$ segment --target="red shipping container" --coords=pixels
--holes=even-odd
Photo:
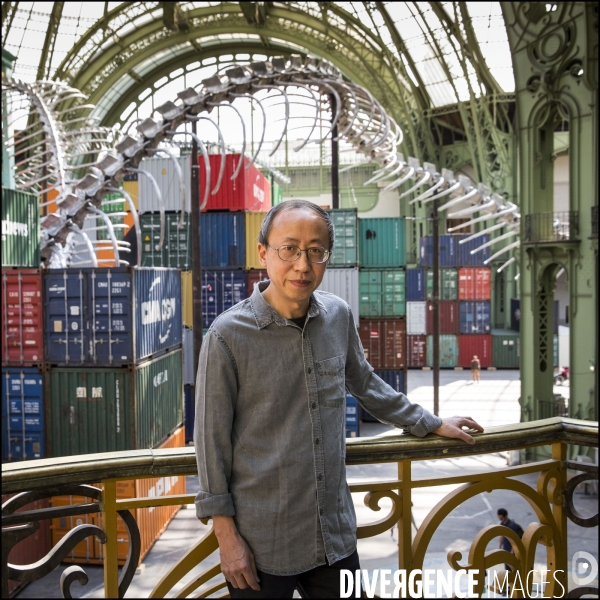
[[[458,302],[452,301],[439,301],[439,310],[440,334],[459,334],[459,306]],[[428,335],[433,335],[433,302],[429,301],[427,302],[426,319],[426,331]]]
[[[43,328],[42,279],[40,271],[35,269],[2,269],[2,365],[9,366],[32,366],[42,364],[44,355],[43,344]]]
[[[247,272],[246,283],[246,289],[247,297],[251,296],[254,290],[255,283],[269,279],[268,275],[266,270],[258,269],[252,269]]]
[[[268,211],[271,205],[271,188],[268,180],[253,163],[249,168],[250,159],[243,157],[243,164],[237,177],[233,180],[231,178],[237,169],[240,154],[228,154],[225,158],[225,169],[221,185],[216,194],[211,194],[217,182],[221,164],[221,154],[209,155],[209,162],[211,170],[210,192],[207,204],[204,211],[216,210],[225,211],[249,211],[264,212]],[[200,173],[200,200],[204,199],[206,170],[203,157],[199,157]]]
[[[406,365],[406,321],[402,319],[380,319],[376,320],[366,319],[360,319],[359,332],[364,351],[365,357],[374,369],[403,369]]]
[[[474,355],[477,356],[483,369],[492,366],[492,335],[460,335],[458,339],[459,343],[459,366],[469,368]]]
[[[8,557],[8,563],[15,565],[28,565],[36,562],[46,556],[51,548],[50,519],[39,521],[40,525],[39,529],[34,533],[23,540],[13,547]],[[50,507],[48,499],[44,499],[30,503],[15,512],[38,510]],[[16,596],[28,583],[15,581],[8,579],[9,598]],[[2,504],[3,504],[17,494],[2,495]]]
[[[407,338],[408,360],[408,367],[413,368],[426,367],[426,341],[427,337],[424,335],[408,335]]]
[[[460,268],[458,276],[459,278],[459,300],[491,300],[491,269],[486,267],[478,267],[476,268]]]

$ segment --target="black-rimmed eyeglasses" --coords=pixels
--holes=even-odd
[[[283,245],[277,248],[274,247],[267,244],[272,249],[276,250],[280,259],[287,262],[294,262],[299,258],[302,252],[306,252],[308,260],[312,263],[319,264],[324,263],[330,258],[330,251],[322,247],[313,247],[302,250],[299,247],[291,245]]]

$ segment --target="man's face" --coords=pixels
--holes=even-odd
[[[323,278],[327,263],[316,264],[309,261],[304,251],[295,262],[287,262],[280,259],[275,248],[288,245],[296,246],[302,250],[312,247],[322,247],[329,250],[329,238],[327,226],[323,219],[310,209],[301,208],[281,211],[275,218],[269,235],[268,246],[258,245],[260,262],[267,270],[271,284],[265,292],[265,298],[283,317],[291,318],[290,313],[306,312],[311,294],[320,284]]]
[[[500,514],[498,514],[498,518],[501,523],[506,523],[504,522],[508,521],[508,517]]]

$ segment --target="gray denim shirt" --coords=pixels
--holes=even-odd
[[[356,517],[346,478],[345,455],[345,401],[346,387],[367,411],[388,424],[405,428],[420,437],[440,427],[442,420],[407,399],[376,376],[366,359],[349,306],[334,294],[317,291],[312,295],[304,329],[277,314],[260,295],[270,282],[256,284],[253,295],[220,315],[207,332],[201,348],[196,390],[195,441],[200,487],[195,503],[198,517],[233,516],[239,532],[251,548],[258,569],[274,575],[293,575],[346,557],[356,550]]]

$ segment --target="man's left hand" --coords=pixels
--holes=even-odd
[[[463,427],[480,432],[484,431],[483,427],[470,417],[455,416],[442,419],[442,425],[432,433],[445,437],[460,439],[470,444],[475,444],[475,439],[465,431],[462,429]]]

